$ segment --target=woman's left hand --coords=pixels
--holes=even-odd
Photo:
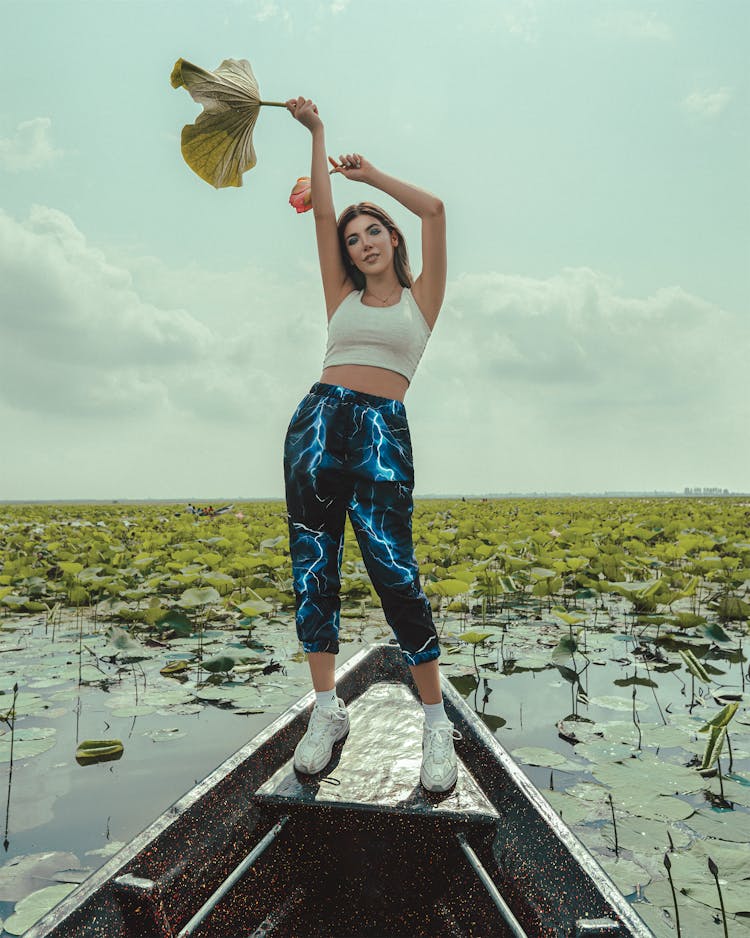
[[[354,153],[352,154],[340,155],[338,162],[331,157],[328,158],[333,168],[330,174],[339,173],[354,181],[369,182],[371,176],[375,169],[373,165],[360,154]]]

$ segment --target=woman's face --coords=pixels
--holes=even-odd
[[[363,214],[352,219],[344,228],[344,242],[352,262],[365,275],[379,273],[393,267],[393,257],[394,249],[398,244],[398,235],[391,231],[378,219],[371,215]]]

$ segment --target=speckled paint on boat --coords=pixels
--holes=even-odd
[[[194,933],[201,938],[310,935],[504,936],[510,933],[459,847],[456,834],[462,832],[527,933],[540,938],[582,935],[580,919],[610,919],[612,926],[585,934],[648,937],[652,933],[488,730],[450,685],[445,686],[446,711],[464,737],[456,745],[460,768],[457,786],[443,795],[431,795],[419,786],[421,716],[411,676],[396,645],[377,645],[355,656],[337,671],[337,690],[350,709],[351,732],[335,749],[333,760],[319,776],[297,776],[291,765],[294,748],[304,732],[314,696],[309,693],[154,822],[27,933],[28,938],[173,938],[254,846],[283,817],[289,818],[278,838]],[[120,897],[113,880],[126,873],[155,882],[151,901]]]

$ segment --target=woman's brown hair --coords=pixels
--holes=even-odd
[[[352,219],[361,215],[370,215],[378,219],[389,231],[397,234],[399,242],[394,249],[394,267],[398,280],[402,287],[411,288],[413,281],[404,236],[393,220],[383,209],[369,202],[363,202],[349,206],[341,214],[337,223],[340,250],[345,269],[358,290],[364,289],[366,285],[365,275],[355,266],[350,257],[344,238],[345,228]]]

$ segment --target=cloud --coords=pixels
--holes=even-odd
[[[264,399],[275,398],[285,382],[277,361],[283,348],[286,367],[314,369],[313,360],[324,341],[324,319],[303,313],[307,305],[316,305],[307,278],[287,287],[253,269],[217,278],[211,271],[171,271],[152,260],[113,260],[90,245],[67,214],[37,205],[23,223],[0,211],[0,341],[4,360],[0,378],[0,400],[17,409],[37,413],[64,413],[72,419],[159,413],[166,417],[179,412],[223,422],[245,416],[263,393]]]
[[[692,484],[746,486],[750,448],[737,431],[750,421],[745,360],[750,340],[750,321],[671,285],[643,297],[629,296],[615,280],[595,270],[576,267],[542,279],[492,272],[459,276],[449,284],[445,302],[407,402],[415,448],[417,489],[421,493],[572,491],[667,489]]]
[[[591,413],[614,407],[621,414],[665,416],[672,407],[704,408],[722,405],[731,407],[731,396],[741,388],[743,369],[739,350],[750,343],[750,326],[743,317],[736,316],[675,286],[665,287],[644,298],[626,297],[613,279],[593,270],[576,267],[544,280],[494,273],[461,276],[451,284],[438,328],[445,332],[432,361],[439,371],[448,367],[448,359],[460,364],[468,388],[471,382],[495,395],[519,393],[544,405],[552,415],[571,402]]]
[[[169,397],[167,377],[174,369],[187,368],[210,353],[212,338],[208,330],[181,309],[161,309],[145,301],[132,289],[129,271],[108,261],[102,253],[88,245],[67,214],[37,205],[23,224],[0,211],[0,306],[3,310],[0,339],[5,358],[0,378],[0,396],[17,408],[50,412],[114,414],[162,406]]]
[[[618,36],[629,39],[662,42],[671,40],[673,35],[671,27],[665,22],[652,13],[637,10],[617,9],[610,9],[596,24],[598,31],[610,35]]]
[[[682,102],[682,108],[690,114],[706,120],[714,118],[721,114],[726,108],[732,97],[732,89],[728,87],[722,87],[715,91],[695,91],[685,97]]]
[[[285,429],[295,405],[320,376],[326,336],[323,296],[317,272],[300,263],[279,278],[253,265],[233,271],[168,266],[156,258],[106,254],[90,244],[67,214],[37,206],[23,222],[0,212],[0,342],[0,404],[4,438],[25,441],[4,453],[4,492],[19,497],[124,497],[212,494],[283,495],[281,456]],[[750,320],[673,285],[637,298],[604,273],[582,266],[541,279],[494,271],[460,275],[449,282],[445,303],[407,399],[419,493],[663,488],[693,484],[741,486],[750,452],[738,429],[748,423],[745,351],[750,344]]]
[[[528,43],[535,43],[538,38],[539,18],[536,0],[513,0],[509,3],[505,3],[498,7],[497,12],[501,26],[511,35]]]
[[[55,147],[50,139],[51,119],[44,117],[39,117],[19,124],[14,134],[8,138],[0,137],[0,169],[10,172],[20,172],[41,169],[53,163],[63,155],[63,151]]]

